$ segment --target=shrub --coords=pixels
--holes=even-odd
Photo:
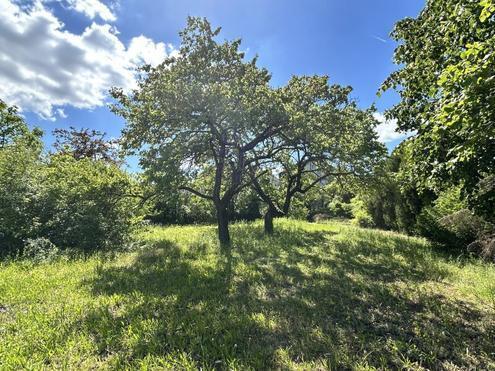
[[[451,232],[446,228],[441,225],[439,221],[441,217],[436,209],[432,206],[428,206],[423,208],[420,213],[416,218],[414,229],[414,233],[425,237],[436,242],[453,247],[462,247],[462,243],[456,238],[455,234]]]
[[[435,201],[429,206],[424,208],[418,216],[416,222],[416,233],[424,236],[441,243],[461,248],[464,248],[474,241],[488,234],[493,228],[493,226],[466,208],[467,206],[466,202],[462,200],[459,187],[453,187],[441,193]]]
[[[59,249],[50,240],[46,238],[40,237],[41,238],[27,239],[23,248],[22,257],[30,260],[36,263],[47,262],[54,260],[59,254]]]
[[[359,226],[369,228],[374,226],[374,222],[372,217],[367,209],[364,201],[358,197],[354,197],[351,201],[352,210],[353,218],[353,223]]]
[[[475,241],[468,245],[468,251],[476,254],[491,262],[495,263],[495,234],[490,234],[492,235],[487,235]]]
[[[25,238],[35,237],[38,224],[35,213],[34,205],[39,192],[40,158],[40,147],[26,140],[20,140],[0,150],[0,256],[13,255],[22,248]]]
[[[70,156],[52,155],[45,161],[39,156],[39,149],[23,143],[16,143],[0,150],[0,256],[14,256],[49,240],[61,249],[70,249],[85,252],[121,248],[128,241],[131,230],[138,218],[138,206],[135,196],[135,181],[126,173],[114,164],[87,159],[77,160]]]
[[[461,241],[466,244],[485,235],[490,229],[488,224],[484,220],[467,209],[463,209],[443,217],[438,220],[440,225],[452,233]]]
[[[44,170],[44,176],[42,188],[38,203],[40,223],[38,234],[48,238],[61,248],[82,250],[84,252],[122,248],[128,239],[137,209],[137,204],[133,194],[134,183],[130,176],[115,165],[111,163],[86,159],[77,160],[70,156],[64,155],[53,155]]]
[[[348,219],[352,218],[353,214],[352,206],[350,203],[346,203],[341,200],[337,198],[334,198],[327,206],[328,210],[328,214],[332,216],[332,217],[341,218],[348,218]]]

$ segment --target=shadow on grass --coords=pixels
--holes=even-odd
[[[235,252],[230,262],[212,252],[212,247],[198,246],[186,249],[164,239],[155,248],[142,251],[129,266],[110,266],[101,270],[91,284],[95,295],[117,295],[120,300],[106,308],[95,309],[84,319],[84,325],[92,333],[102,356],[115,353],[124,354],[121,365],[130,365],[148,355],[162,356],[184,352],[195,366],[218,368],[232,367],[264,369],[303,363],[312,368],[348,368],[360,364],[389,368],[417,365],[435,369],[448,367],[489,368],[495,349],[493,342],[494,321],[491,315],[467,302],[448,297],[448,289],[436,293],[435,286],[447,273],[436,263],[440,258],[427,252],[416,240],[363,231],[354,233],[348,240],[334,232],[284,228],[270,238],[262,237],[260,229],[252,226],[240,226],[235,229]]]

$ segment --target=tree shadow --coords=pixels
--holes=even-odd
[[[437,369],[452,366],[464,368],[486,368],[493,365],[495,321],[491,312],[483,311],[472,303],[447,296],[448,288],[436,293],[437,286],[447,274],[432,258],[436,252],[426,253],[423,246],[411,239],[378,235],[365,231],[352,236],[352,240],[343,240],[338,232],[282,228],[272,237],[264,237],[260,228],[251,226],[234,227],[234,252],[232,258],[221,257],[204,247],[193,244],[188,249],[166,240],[136,255],[131,265],[112,265],[101,269],[92,280],[84,283],[91,285],[94,295],[119,298],[106,305],[90,311],[79,326],[92,333],[102,357],[117,353],[124,354],[122,361],[124,366],[150,355],[162,356],[179,353],[187,354],[197,367],[216,368],[236,367],[261,369],[283,367],[303,363],[310,367],[333,368],[348,368],[352,365],[364,364],[382,368],[396,368],[414,365]]]

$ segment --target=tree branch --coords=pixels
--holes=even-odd
[[[202,193],[190,187],[186,186],[182,186],[178,188],[181,190],[187,191],[196,195],[202,198],[208,199],[209,200],[213,200],[213,197]]]

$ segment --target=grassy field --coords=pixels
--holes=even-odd
[[[263,237],[261,224],[236,224],[232,228],[234,250],[231,260],[218,254],[214,227],[186,227],[152,228],[138,236],[147,244],[137,251],[119,254],[113,259],[61,260],[36,266],[21,262],[0,264],[0,369],[76,368],[207,369],[350,369],[399,368],[422,369],[495,368],[495,267],[475,260],[455,258],[436,250],[424,240],[387,232],[360,229],[341,223],[319,224],[282,220],[276,222],[277,233],[271,238]]]

